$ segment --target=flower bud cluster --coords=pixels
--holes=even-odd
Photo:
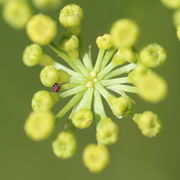
[[[43,85],[51,90],[40,90],[34,94],[31,105],[33,111],[29,116],[25,124],[25,130],[27,135],[34,140],[42,140],[48,137],[54,129],[55,124],[66,115],[67,115],[64,125],[63,131],[59,132],[52,144],[52,148],[54,153],[58,158],[65,159],[72,157],[75,153],[77,148],[77,142],[75,137],[76,129],[82,130],[91,127],[93,123],[96,123],[96,142],[86,146],[83,152],[83,161],[85,165],[91,172],[96,173],[100,172],[108,165],[110,158],[108,146],[115,144],[119,138],[119,124],[114,122],[113,118],[109,118],[106,114],[106,108],[103,102],[103,98],[111,109],[114,116],[120,119],[134,116],[133,120],[141,131],[144,136],[150,137],[154,137],[160,132],[161,126],[158,116],[150,111],[146,111],[140,114],[133,114],[133,104],[135,101],[130,97],[130,93],[138,94],[143,99],[149,102],[154,103],[158,102],[165,98],[167,91],[166,81],[151,69],[160,66],[165,62],[167,56],[163,47],[156,43],[150,44],[139,51],[134,49],[139,33],[139,29],[137,25],[133,20],[127,19],[121,19],[115,22],[112,26],[109,33],[97,37],[96,42],[99,52],[94,66],[93,66],[90,47],[85,54],[81,47],[81,40],[79,36],[81,23],[83,16],[83,10],[77,5],[71,4],[64,7],[60,12],[59,18],[60,24],[66,28],[67,32],[61,34],[59,42],[56,46],[53,40],[57,34],[57,27],[56,22],[49,17],[43,14],[34,15],[29,21],[26,27],[29,38],[35,43],[26,47],[23,56],[23,61],[25,65],[29,67],[39,65],[43,66],[40,72],[40,80]],[[54,60],[43,51],[42,46],[47,45],[56,53],[56,55],[64,61],[63,63]],[[52,114],[53,108],[58,101],[67,98],[66,104],[59,111],[55,116]],[[65,62],[68,66],[64,65]]]

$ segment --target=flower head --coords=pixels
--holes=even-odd
[[[145,66],[150,68],[155,67],[156,67],[163,64],[166,59],[166,52],[163,47],[162,47],[159,45],[155,43],[154,44],[150,44],[143,49],[141,51],[139,56],[140,60],[140,63]]]
[[[105,100],[115,116],[120,119],[125,117],[130,118],[134,115],[132,103],[135,102],[131,97],[131,93],[136,94],[143,99],[152,103],[156,103],[164,99],[167,93],[167,86],[165,80],[151,69],[156,67],[164,63],[166,56],[165,50],[159,45],[155,43],[149,45],[140,51],[134,47],[140,30],[134,21],[127,19],[122,19],[115,22],[111,29],[110,34],[106,33],[96,39],[97,46],[99,50],[95,64],[93,65],[90,46],[85,52],[79,35],[81,22],[83,15],[82,9],[76,5],[72,4],[66,6],[61,10],[59,18],[60,22],[69,31],[62,34],[58,45],[52,42],[50,42],[55,35],[55,25],[54,21],[42,14],[34,16],[30,21],[27,26],[28,33],[32,41],[42,45],[46,44],[63,60],[63,64],[54,60],[43,52],[39,45],[34,44],[26,48],[24,55],[24,63],[29,66],[39,64],[44,66],[40,73],[40,79],[43,85],[49,88],[52,92],[44,91],[38,91],[33,97],[32,104],[33,112],[26,124],[26,132],[33,139],[38,140],[47,137],[52,129],[49,122],[53,123],[54,116],[49,112],[58,100],[67,98],[67,102],[57,113],[55,117],[56,123],[67,114],[67,120],[64,125],[64,131],[59,134],[53,143],[53,151],[57,157],[66,159],[70,157],[74,154],[76,147],[76,141],[74,135],[76,128],[85,129],[91,126],[94,121],[96,125],[96,138],[98,145],[91,144],[86,147],[83,154],[83,160],[85,165],[90,171],[95,173],[99,172],[105,168],[109,161],[109,155],[108,150],[105,146],[111,145],[118,141],[119,133],[119,126],[111,119],[107,115],[103,99]],[[156,135],[159,131],[158,117],[150,112],[135,115],[134,120],[144,135],[151,137]],[[68,66],[64,65],[65,62]]]
[[[110,34],[105,34],[102,36],[98,36],[96,40],[96,43],[99,49],[104,49],[105,50],[111,48],[113,45],[112,39]]]
[[[74,113],[72,117],[72,121],[75,127],[82,129],[89,127],[92,123],[93,119],[93,115],[91,111],[87,109],[80,109],[80,110]]]
[[[81,24],[81,22],[83,18],[83,11],[78,5],[74,4],[70,4],[66,6],[61,10],[59,17],[59,20],[61,24],[65,27],[76,27]]]
[[[21,29],[21,28],[25,27],[25,26],[32,15],[32,11],[27,1],[21,0],[11,0],[6,2],[5,3],[3,9],[3,15],[6,22],[13,27],[17,29]]]
[[[43,85],[47,86],[48,87],[52,87],[55,83],[60,82],[62,82],[60,83],[68,81],[68,74],[63,71],[59,70],[58,70],[53,66],[45,66],[47,67],[43,68],[40,74],[40,79]]]
[[[46,111],[50,110],[57,101],[58,101],[59,97],[56,93],[52,93],[47,91],[41,90],[43,91],[39,91],[34,94],[32,101],[32,109],[35,111]]]
[[[26,28],[27,32],[27,33],[29,37],[32,41],[41,45],[46,45],[50,43],[53,39],[55,36],[57,32],[57,29],[55,21],[54,21],[49,17],[43,14],[36,14],[38,15],[34,15],[29,21]]]
[[[106,167],[109,161],[109,154],[107,148],[103,146],[92,144],[91,144],[87,146],[84,151],[83,156],[83,160],[85,164],[85,165],[91,172],[96,173],[100,171]]]
[[[59,158],[65,159],[69,158],[73,156],[76,150],[77,144],[74,134],[70,132],[62,131],[64,132],[60,132],[57,137],[54,141],[52,145],[54,154]]]
[[[138,27],[134,21],[127,19],[121,19],[117,21],[113,24],[111,31],[112,39],[114,43],[115,46],[119,48],[122,47],[132,47],[136,42],[139,32],[139,31]]]
[[[161,128],[161,124],[157,115],[154,113],[150,111],[146,111],[140,114],[136,114],[133,119],[138,126],[144,136],[150,137],[154,137],[160,132]]]
[[[97,127],[97,130],[96,135],[98,143],[104,145],[110,145],[116,143],[116,142],[118,139],[119,131],[118,127],[112,120],[108,118],[103,118],[105,119],[102,119],[99,123]]]
[[[30,114],[25,124],[25,131],[28,136],[34,140],[38,141],[41,140],[45,139],[50,135],[54,128],[54,116],[51,112],[47,111],[38,111]]]

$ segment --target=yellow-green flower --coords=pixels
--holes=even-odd
[[[118,139],[119,133],[119,129],[117,125],[110,119],[109,118],[105,118],[103,119],[99,122],[99,123],[97,127],[96,137],[99,144],[104,145],[110,145],[115,143]]]
[[[44,66],[40,74],[40,79],[43,85],[50,89],[35,92],[32,101],[32,108],[34,112],[29,116],[25,126],[26,133],[34,140],[39,140],[44,139],[49,136],[56,121],[56,124],[66,116],[67,120],[63,124],[63,131],[59,133],[57,137],[52,144],[53,151],[58,158],[66,159],[71,157],[75,152],[77,145],[75,135],[77,128],[84,129],[90,127],[93,122],[96,127],[96,135],[97,145],[93,144],[88,145],[84,150],[83,155],[83,160],[86,167],[93,173],[97,173],[103,170],[107,165],[110,159],[108,150],[106,146],[116,143],[119,137],[119,126],[111,119],[106,114],[107,110],[104,104],[105,100],[115,116],[119,118],[132,117],[144,135],[148,137],[154,137],[159,133],[161,126],[157,115],[149,111],[139,114],[135,114],[131,103],[137,104],[131,97],[131,93],[138,95],[145,100],[152,103],[156,103],[163,99],[167,93],[167,86],[165,81],[151,69],[164,63],[166,56],[165,50],[159,45],[155,43],[149,45],[140,51],[135,45],[139,33],[139,29],[136,23],[129,19],[121,19],[115,22],[110,30],[110,34],[106,33],[96,39],[96,43],[99,49],[96,60],[92,59],[91,46],[87,49],[84,48],[80,33],[81,23],[83,16],[83,10],[78,5],[72,4],[66,6],[60,11],[59,20],[61,24],[65,27],[67,31],[60,35],[59,43],[51,42],[56,34],[56,26],[54,21],[50,18],[42,14],[35,15],[29,22],[27,26],[27,31],[30,39],[36,43],[28,46],[24,52],[23,57],[24,64],[28,66],[33,66],[37,64]],[[46,45],[55,53],[57,61],[44,53],[41,45]],[[60,98],[65,98],[65,102],[59,110],[56,108],[52,109],[55,104]],[[47,2],[50,0],[36,0],[36,2]],[[180,24],[178,30],[178,35],[180,40]],[[56,112],[55,118],[50,111]]]
[[[180,8],[180,0],[161,0],[161,1],[166,7],[174,9],[179,8]]]
[[[156,103],[164,99],[167,94],[167,87],[166,83],[164,79],[158,75],[152,72],[142,78],[140,82],[137,84],[138,92],[139,96],[145,100],[152,103]]]
[[[77,27],[81,22],[83,18],[83,11],[78,5],[74,4],[70,4],[66,6],[60,11],[59,19],[60,23],[65,27]]]
[[[56,22],[50,18],[50,17],[43,14],[36,14],[38,15],[34,15],[29,21],[26,28],[27,32],[27,33],[29,37],[32,41],[41,45],[46,45],[50,43],[56,35],[57,31]]]
[[[111,35],[106,33],[107,34],[105,34],[102,36],[98,36],[96,40],[96,43],[99,49],[101,49],[105,50],[110,48],[114,45],[113,44],[112,40]]]
[[[140,114],[137,114],[135,115],[133,120],[135,121],[141,131],[144,136],[150,137],[154,137],[160,132],[161,128],[161,124],[159,119],[157,115],[154,113],[150,111],[146,111]]]
[[[111,96],[109,99],[109,103],[113,112],[114,115],[120,118],[121,118],[130,114],[132,105],[131,101],[129,97],[123,96],[118,98]]]
[[[78,111],[73,113],[72,120],[73,123],[75,127],[82,129],[87,128],[92,124],[93,119],[93,115],[91,111],[87,109],[81,109]]]
[[[50,110],[59,98],[58,94],[54,93],[51,93],[47,91],[42,90],[37,92],[36,92],[33,97],[32,102],[32,109],[35,111],[46,111]]]
[[[150,44],[143,49],[141,51],[139,56],[140,60],[140,63],[145,66],[148,67],[156,67],[163,64],[165,62],[166,58],[167,57],[166,52],[163,47],[156,43],[152,44]]]
[[[51,112],[47,111],[37,111],[39,112],[34,112],[29,115],[25,124],[25,131],[28,136],[32,139],[36,141],[42,140],[47,138],[50,135],[54,128],[55,119],[53,114]]]
[[[99,145],[91,144],[87,146],[84,150],[83,156],[83,160],[85,165],[91,172],[96,173],[100,172],[101,171],[106,167],[109,162],[109,153],[107,148],[103,146]]]
[[[59,70],[58,70],[53,66],[45,66],[47,67],[43,68],[40,74],[40,79],[43,85],[48,87],[52,87],[55,83],[62,82],[60,83],[68,81],[69,76],[68,75],[68,74],[63,71]]]
[[[45,10],[49,9],[53,9],[57,8],[62,4],[62,0],[33,0],[33,4],[39,9]]]
[[[60,132],[57,137],[54,141],[52,145],[54,154],[59,158],[65,159],[69,158],[73,156],[76,150],[77,146],[77,144],[74,134],[70,132],[62,131],[64,132]]]
[[[117,21],[113,24],[113,25],[111,29],[111,33],[113,42],[114,44],[117,48],[124,47],[132,47],[136,42],[138,37],[139,31],[139,29],[136,23],[133,21],[129,19],[121,19]]]
[[[3,16],[6,22],[13,27],[17,29],[19,29],[24,28],[28,21],[31,17],[32,15],[32,11],[30,7],[30,6],[26,0],[9,0],[4,3],[3,10]]]
[[[136,57],[135,52],[134,54],[130,48],[120,48],[113,57],[112,60],[115,65],[121,65],[125,63],[126,62],[134,62],[136,61]]]

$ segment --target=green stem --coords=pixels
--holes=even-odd
[[[100,116],[100,119],[102,119],[106,117],[107,117],[105,112],[104,107],[101,96],[97,89],[95,89],[94,96],[94,111],[96,115],[96,116]]]
[[[65,62],[71,66],[74,70],[79,71],[73,62],[65,52],[61,50],[60,50],[52,41],[49,45],[50,48],[64,60],[65,60]]]
[[[94,69],[94,71],[98,73],[101,67],[101,66],[105,52],[105,50],[100,49],[98,55]]]
[[[107,73],[108,74],[112,69],[116,67],[116,64],[115,66],[112,62],[110,63],[102,70],[98,76],[98,80],[100,80],[104,78],[104,75],[105,77]]]
[[[118,76],[125,73],[128,73],[136,67],[136,65],[134,64],[128,64],[128,65],[118,68],[111,72],[105,76],[105,79],[107,79]]]
[[[137,87],[126,85],[117,85],[113,86],[108,86],[107,88],[114,91],[118,92],[125,91],[123,92],[137,93]]]
[[[105,89],[100,83],[96,83],[96,86],[95,87],[100,94],[101,94],[107,101],[109,97],[112,96],[110,92]]]
[[[124,83],[130,83],[128,79],[128,77],[121,77],[123,78],[119,78],[104,80],[102,80],[101,83],[103,86],[110,86]]]
[[[89,46],[89,49],[87,53],[86,52],[83,58],[83,62],[85,66],[87,69],[88,70],[91,72],[92,70],[93,72],[93,68],[91,54],[91,46]]]
[[[85,92],[83,97],[79,104],[78,105],[76,109],[76,111],[80,110],[81,108],[85,109],[89,109],[90,111],[92,103],[93,91],[94,91],[93,88],[88,88],[86,92]]]
[[[76,66],[82,74],[86,77],[88,77],[89,73],[86,68],[85,68],[83,64],[79,59],[75,59],[74,62]]]
[[[70,108],[71,110],[73,106],[77,103],[78,103],[78,102],[82,97],[84,93],[79,93],[77,94],[65,105],[63,109],[62,108],[56,116],[56,118],[60,118],[64,116],[69,110],[70,112]]]
[[[64,90],[70,89],[77,86],[77,84],[73,83],[66,83],[61,85],[61,89]]]
[[[59,92],[60,97],[62,97],[63,98],[68,97],[81,92],[85,90],[86,88],[86,87],[82,85],[83,86],[78,86],[73,88],[60,93]]]
[[[74,77],[81,77],[82,75],[81,74],[74,71],[56,62],[55,63],[54,65],[56,69],[62,70],[66,72],[70,75]]]
[[[116,49],[112,48],[108,50],[107,50],[105,55],[101,66],[101,70],[104,69],[104,68],[109,62],[112,58],[114,54],[116,51]]]

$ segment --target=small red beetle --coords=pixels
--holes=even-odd
[[[54,92],[59,92],[61,88],[60,84],[56,83],[52,86],[51,91]]]

